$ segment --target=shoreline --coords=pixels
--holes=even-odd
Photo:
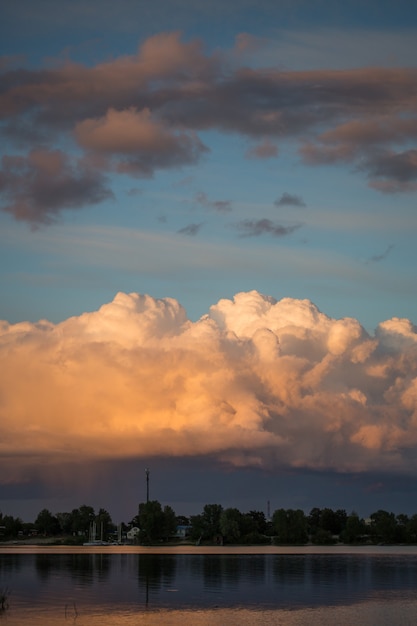
[[[0,544],[0,554],[133,554],[174,555],[312,555],[316,554],[323,555],[417,555],[417,545],[365,545],[351,546],[343,545],[321,546],[314,545],[296,546],[201,546],[189,545],[163,546],[129,546],[125,545],[93,546],[77,546],[40,543],[36,544]]]

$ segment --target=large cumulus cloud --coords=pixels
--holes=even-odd
[[[178,33],[161,33],[146,39],[134,54],[114,58],[90,67],[69,62],[47,69],[10,69],[4,64],[0,94],[1,131],[7,142],[8,158],[22,157],[22,150],[47,150],[57,145],[67,145],[69,150],[83,151],[83,158],[101,174],[109,170],[136,176],[152,176],[159,169],[195,164],[209,148],[197,134],[207,130],[238,134],[252,141],[254,147],[247,149],[247,156],[261,158],[278,157],[289,140],[297,143],[300,157],[305,164],[315,165],[336,163],[348,165],[367,176],[371,187],[383,192],[414,191],[417,184],[417,171],[415,143],[417,135],[417,71],[415,67],[399,68],[363,68],[339,70],[283,71],[280,67],[254,68],[239,64],[240,37],[233,52],[207,53],[201,41],[183,41]],[[44,180],[42,193],[54,207],[54,212],[82,204],[82,200],[70,203],[65,193],[62,201]],[[18,218],[43,221],[42,210],[22,211],[19,202],[12,200],[4,206]],[[85,202],[91,194],[91,183],[86,186]]]
[[[396,318],[381,323],[371,337],[354,318],[331,319],[308,300],[283,299],[279,301],[255,292],[237,294],[233,300],[220,300],[198,322],[191,322],[180,304],[171,298],[158,300],[146,295],[121,293],[98,310],[68,319],[55,325],[47,321],[0,324],[0,449],[3,481],[12,480],[35,464],[57,464],[64,461],[172,456],[210,455],[233,466],[298,467],[349,472],[384,470],[413,474],[417,469],[417,331],[410,321]]]

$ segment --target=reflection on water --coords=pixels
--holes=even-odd
[[[5,624],[48,625],[74,622],[78,626],[101,624],[165,624],[204,623],[243,624],[248,623],[277,624],[329,623],[347,624],[357,620],[362,624],[417,623],[417,560],[415,555],[277,554],[228,555],[224,554],[117,554],[116,553],[0,554],[0,588],[10,588],[10,609],[1,616]],[[394,622],[387,621],[392,613],[398,615]]]

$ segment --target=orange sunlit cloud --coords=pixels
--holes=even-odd
[[[320,312],[310,301],[285,298],[278,302],[253,290],[216,303],[198,322],[190,322],[179,302],[169,298],[159,300],[145,295],[120,293],[100,310],[68,319],[55,325],[46,321],[0,325],[0,396],[1,448],[3,468],[17,465],[23,470],[39,459],[51,464],[64,460],[114,459],[130,457],[212,455],[232,465],[286,466],[355,471],[383,468],[411,472],[409,451],[417,446],[417,332],[409,321],[395,318],[380,324],[371,338],[354,318],[335,320]]]

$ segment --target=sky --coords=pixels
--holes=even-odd
[[[150,469],[150,497],[184,515],[198,514],[207,503],[268,512],[280,508],[342,507],[365,517],[378,509],[417,514],[417,211],[417,11],[408,1],[212,0],[97,1],[3,0],[0,38],[0,511],[32,521],[43,507],[56,514],[85,504],[108,509],[115,522],[131,520],[146,497],[145,468]]]

